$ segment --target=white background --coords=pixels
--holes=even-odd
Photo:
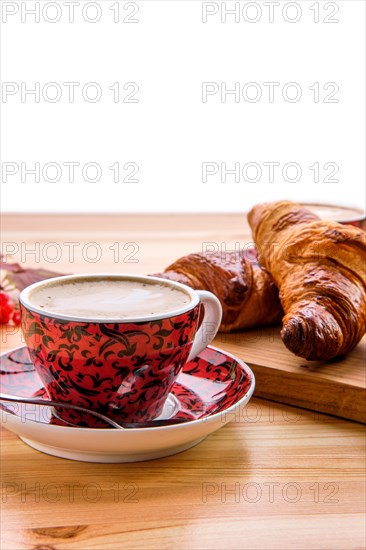
[[[140,212],[163,211],[178,212],[223,211],[244,212],[254,203],[281,198],[365,207],[364,140],[364,33],[365,3],[361,1],[316,2],[312,1],[282,2],[272,7],[275,15],[270,23],[270,7],[264,2],[238,2],[240,21],[228,14],[226,23],[221,21],[221,4],[232,10],[236,2],[213,2],[208,7],[200,1],[139,1],[135,3],[99,1],[83,12],[87,1],[74,2],[75,22],[70,22],[70,12],[65,3],[40,1],[40,22],[24,10],[34,9],[36,2],[2,2],[2,71],[3,91],[20,89],[12,95],[2,95],[2,211],[83,211]],[[202,101],[203,82],[226,83],[227,88],[254,82],[263,96],[255,103],[229,95],[221,101],[219,92]],[[261,166],[262,176],[249,170],[246,182],[241,172],[239,182],[231,175],[221,182],[221,162],[230,170],[239,162],[241,169],[250,163]],[[111,85],[119,83],[122,100],[132,89],[122,90],[126,82],[138,83],[137,103],[115,102]],[[81,91],[89,82],[97,82],[103,96],[95,103],[83,99]],[[296,163],[302,170],[298,181],[286,181],[281,171],[287,163]],[[283,98],[282,91],[289,82],[295,82],[302,95],[296,103]],[[90,183],[96,172],[91,168],[83,178],[82,167],[88,163],[97,163],[102,173],[98,182]],[[122,170],[126,163],[138,164],[137,182],[122,181],[132,168]],[[220,171],[202,180],[202,165],[208,161]],[[58,176],[51,166],[43,178],[42,169],[49,163],[56,163],[62,171],[59,182],[46,181]],[[21,90],[34,88],[38,82],[41,91],[39,103],[32,94],[21,97]],[[51,102],[55,90],[44,86],[55,81],[62,91],[60,101]],[[74,103],[69,101],[69,91],[63,82],[77,82]],[[79,163],[72,183],[65,161]],[[36,162],[40,167],[40,182],[23,170],[34,168]],[[110,165],[120,164],[120,182],[114,182]],[[268,162],[281,163],[274,171],[274,181],[269,181]],[[265,82],[277,82],[272,103]],[[323,102],[334,89],[334,82],[339,89],[331,98],[337,102]],[[219,12],[203,21],[203,12],[208,9]],[[136,23],[123,22],[134,10]],[[319,182],[315,179],[314,163],[319,163]],[[337,172],[330,183],[326,181],[336,164]],[[319,83],[319,98],[315,98],[314,83]],[[293,180],[296,174],[291,169],[284,175]],[[96,18],[98,9],[101,18],[93,24],[87,21]],[[246,94],[252,97],[255,90],[252,86]],[[114,22],[118,3],[119,22]],[[296,90],[288,88],[290,100]],[[3,177],[12,168],[16,173]],[[60,17],[54,24],[46,21]]]

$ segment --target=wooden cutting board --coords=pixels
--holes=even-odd
[[[342,359],[325,363],[305,360],[295,356],[285,347],[281,340],[279,326],[229,334],[219,334],[214,341],[214,345],[221,347],[244,360],[252,369],[256,378],[255,396],[299,407],[313,410],[360,422],[366,423],[366,336],[352,352]]]

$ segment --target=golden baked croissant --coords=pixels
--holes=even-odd
[[[285,313],[281,335],[284,344],[295,354],[310,360],[327,360],[345,354],[353,349],[361,339],[366,329],[366,235],[361,229],[348,225],[343,225],[333,221],[324,221],[300,205],[286,201],[282,201],[255,206],[247,216],[252,229],[261,263],[268,269],[280,291],[280,299]]]
[[[213,292],[220,300],[223,310],[223,315],[220,330],[224,332],[251,327],[258,325],[267,325],[279,323],[282,317],[283,313],[278,296],[278,291],[267,271],[259,266],[258,263],[247,260],[242,252],[214,252],[204,254],[200,253],[190,254],[179,259],[168,267],[164,273],[154,275],[183,283],[195,289],[207,290]]]

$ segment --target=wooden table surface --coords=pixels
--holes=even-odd
[[[1,480],[2,490],[1,513],[1,549],[81,550],[118,549],[361,549],[365,547],[365,432],[361,424],[253,397],[240,421],[233,421],[190,450],[167,458],[134,464],[98,464],[69,461],[46,455],[33,450],[4,428],[1,433]],[[250,239],[244,216],[232,215],[151,216],[139,215],[30,216],[2,215],[2,252],[12,253],[17,261],[66,273],[106,272],[151,273],[159,271],[181,255],[211,247],[231,249],[244,246]],[[20,332],[6,326],[1,333],[3,351],[21,344]],[[221,338],[220,346],[230,351],[229,341]]]

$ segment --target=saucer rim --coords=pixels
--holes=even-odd
[[[187,420],[187,422],[162,426],[139,428],[118,429],[114,428],[104,428],[72,427],[73,433],[78,432],[94,434],[107,433],[148,433],[165,431],[175,429],[183,430],[189,427],[197,425],[200,421],[210,424],[215,422],[223,413],[230,414],[251,398],[254,392],[256,381],[254,373],[247,363],[233,354],[215,346],[207,345],[201,353],[208,349],[223,353],[240,364],[244,370],[250,377],[251,383],[249,388],[242,398],[233,404],[228,408],[206,416],[193,420]],[[2,409],[2,413],[16,421],[24,423],[29,423],[36,426],[44,425],[49,429],[55,429],[61,432],[70,432],[70,426],[65,426],[45,424],[32,420],[27,420]],[[0,354],[0,358],[5,355],[26,347],[26,345],[21,345],[6,351]],[[198,353],[197,357],[201,356]]]

